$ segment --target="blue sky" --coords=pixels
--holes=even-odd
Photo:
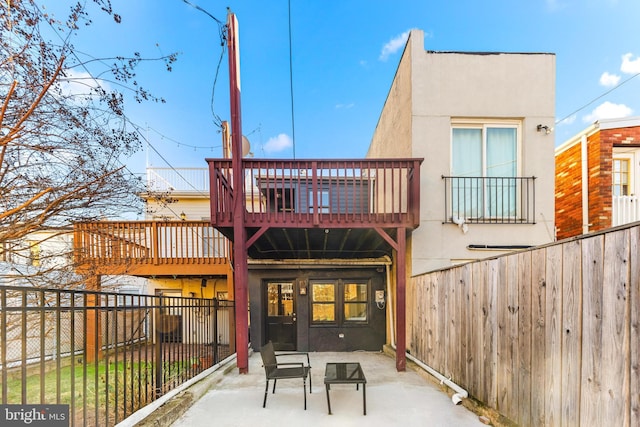
[[[175,52],[181,53],[170,74],[159,64],[144,64],[138,77],[141,84],[168,102],[161,104],[128,102],[129,119],[144,129],[151,148],[128,160],[130,170],[142,173],[146,167],[206,167],[205,157],[222,157],[218,120],[230,120],[228,66],[226,51],[218,68],[223,49],[216,19],[225,22],[229,6],[239,20],[243,134],[251,141],[251,150],[256,158],[364,158],[391,84],[410,28],[425,31],[425,49],[440,51],[548,52],[556,54],[556,119],[554,134],[557,146],[597,119],[640,115],[640,75],[640,38],[638,31],[640,0],[453,0],[449,1],[423,0],[226,0],[155,0],[112,0],[114,8],[123,16],[121,25],[105,19],[96,19],[89,32],[82,31],[74,44],[96,56],[128,55],[136,50],[149,57]]]

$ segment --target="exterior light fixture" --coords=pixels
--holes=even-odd
[[[538,124],[537,127],[537,131],[540,132],[544,130],[545,134],[547,134],[547,135],[551,133],[553,129],[548,126],[540,124]]]
[[[185,221],[186,219],[186,215],[183,210],[180,214],[180,217],[182,221]]]

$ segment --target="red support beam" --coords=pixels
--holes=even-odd
[[[236,343],[237,365],[240,373],[248,373],[248,272],[245,218],[245,208],[242,154],[241,95],[240,85],[238,23],[236,16],[229,11],[227,19],[230,92],[232,157],[233,185],[234,192],[233,205],[234,255],[234,274],[236,333]]]

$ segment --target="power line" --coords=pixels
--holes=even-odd
[[[210,17],[219,24],[224,26],[223,22],[216,18],[214,16],[204,9],[197,5],[192,4],[192,3],[187,0],[183,0],[184,2],[185,3],[194,8],[204,13]]]
[[[555,122],[556,125],[566,120],[576,114],[580,111],[584,109],[596,101],[602,98],[620,87],[636,77],[640,74],[640,72],[638,72],[614,87],[593,99],[581,107],[559,120]]]
[[[218,116],[214,110],[214,98],[215,90],[220,68],[225,51],[226,43],[226,24],[201,7],[192,3],[187,0],[183,0],[183,2],[208,16],[214,20],[218,25],[220,41],[222,47],[215,74],[211,92],[211,100],[210,102],[212,115],[214,124],[219,128],[222,129],[222,119]]]
[[[161,139],[170,141],[177,144],[179,147],[182,146],[192,148],[195,150],[202,149],[209,149],[213,150],[214,148],[218,148],[222,147],[222,145],[208,146],[198,146],[187,144],[167,136],[155,129],[148,126],[145,128],[152,131],[161,137]]]

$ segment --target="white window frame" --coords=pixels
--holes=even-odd
[[[636,159],[636,150],[631,152],[627,151],[622,152],[617,150],[614,147],[612,157],[613,160],[627,160],[629,163],[629,177],[628,175],[629,181],[629,196],[634,196],[636,193],[636,188],[638,188],[638,184],[636,181],[638,178],[637,167],[638,167]],[[613,186],[613,163],[612,161],[612,188]]]
[[[515,177],[521,177],[523,165],[522,156],[522,121],[514,119],[468,118],[451,118],[449,152],[451,176],[454,176],[453,171],[453,131],[455,128],[462,129],[480,129],[482,132],[482,156],[481,177],[487,178],[487,171],[486,167],[487,161],[486,144],[487,128],[508,128],[516,130],[516,158]],[[516,185],[515,204],[515,217],[521,217],[521,196],[519,186]],[[489,217],[486,213],[486,209],[488,205],[487,197],[485,192],[483,200],[483,218],[490,219],[497,219],[494,217]]]

